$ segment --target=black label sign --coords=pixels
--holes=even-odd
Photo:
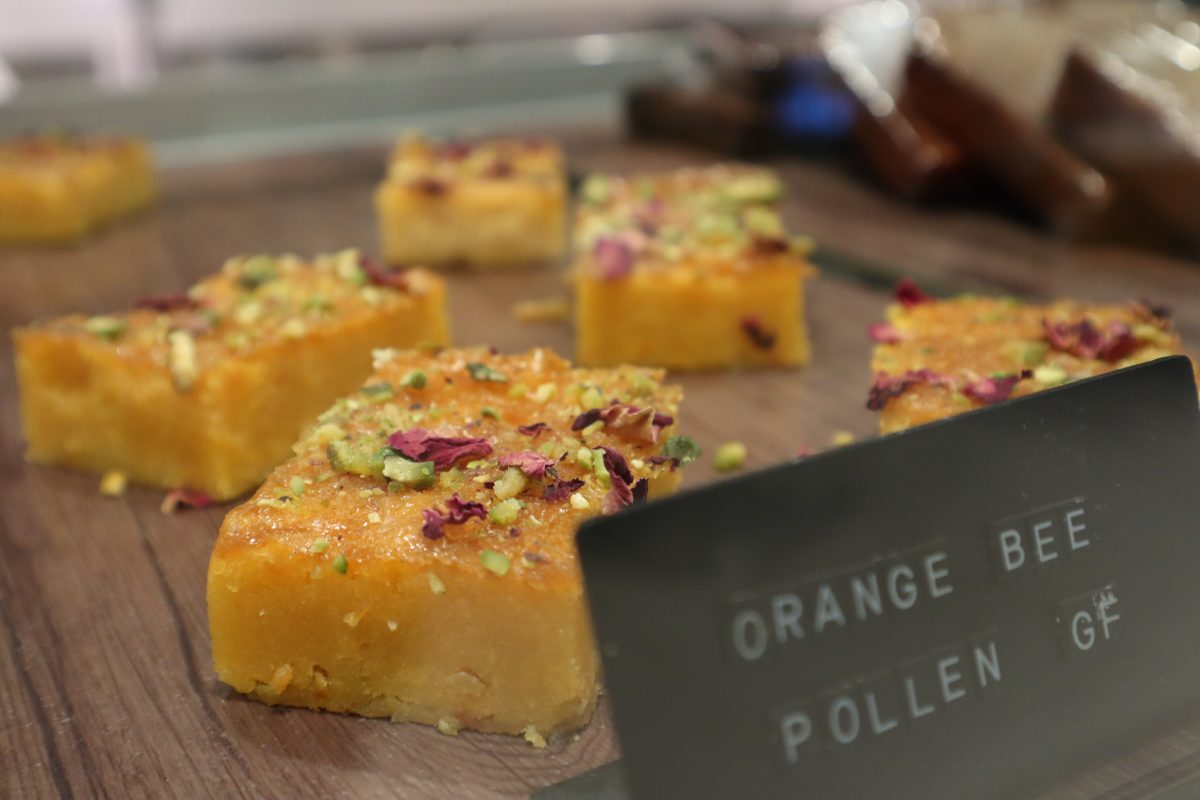
[[[835,451],[588,522],[577,540],[630,788],[635,798],[1023,797],[1085,769],[1200,707],[1200,413],[1190,361],[1177,356]]]

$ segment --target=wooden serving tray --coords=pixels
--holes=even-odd
[[[612,760],[618,752],[605,704],[579,736],[538,751],[516,738],[467,733],[448,738],[427,727],[261,705],[244,699],[217,682],[211,668],[204,590],[209,551],[226,507],[164,516],[159,491],[133,487],[120,500],[102,498],[94,475],[24,464],[10,339],[2,338],[0,351],[0,797],[352,797],[459,798],[519,797]],[[750,469],[789,458],[802,446],[822,448],[838,430],[870,436],[875,422],[863,405],[869,381],[867,325],[882,314],[893,280],[908,273],[934,290],[983,290],[1041,299],[1064,293],[1101,301],[1146,296],[1175,303],[1177,322],[1193,349],[1200,345],[1200,270],[1170,258],[1099,249],[1072,249],[1001,220],[958,214],[933,215],[893,203],[831,166],[791,161],[777,164],[792,188],[785,214],[794,230],[812,233],[825,247],[819,257],[826,274],[815,283],[809,305],[816,360],[807,370],[676,375],[687,391],[681,425],[711,453],[720,442],[739,439],[750,447]],[[385,148],[168,172],[162,207],[75,249],[0,250],[0,324],[5,330],[39,317],[125,308],[139,295],[177,291],[239,252],[325,252],[353,245],[376,249],[370,193],[382,170]],[[494,276],[452,275],[450,299],[456,343],[489,343],[507,351],[545,344],[570,355],[570,326],[519,324],[509,312],[515,300],[566,293],[559,271]],[[631,170],[706,162],[706,154],[625,144],[610,130],[562,131],[573,169]],[[1069,797],[1102,795],[1152,771],[1200,761],[1200,738],[1195,733],[1119,763]],[[717,479],[707,458],[692,468],[686,480],[693,485]]]

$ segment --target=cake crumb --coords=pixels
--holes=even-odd
[[[357,627],[365,612],[353,611],[344,615],[343,620],[345,624],[352,628]]]
[[[435,594],[444,594],[446,591],[446,587],[442,580],[433,572],[428,572],[428,581],[431,591]]]
[[[570,307],[568,299],[560,297],[529,299],[517,302],[512,307],[512,314],[515,319],[524,323],[548,323],[565,321],[569,317]]]
[[[127,485],[128,479],[126,474],[119,471],[113,470],[104,473],[100,482],[99,490],[102,495],[108,497],[120,497],[125,493]]]
[[[386,621],[387,628],[392,632],[395,632],[398,628],[398,621],[390,619]]]
[[[547,744],[546,740],[538,731],[535,726],[529,725],[524,729],[523,734],[524,739],[535,748],[540,749],[544,749]]]
[[[834,433],[831,439],[831,444],[834,446],[844,446],[855,442],[856,438],[854,434],[848,431],[842,430]]]
[[[461,729],[460,723],[456,719],[442,717],[444,718],[439,719],[436,726],[439,732],[448,736],[456,736]]]
[[[285,663],[276,669],[271,678],[268,685],[272,692],[277,695],[282,694],[290,685],[293,679],[293,670],[290,664]]]

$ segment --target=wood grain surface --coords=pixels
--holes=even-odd
[[[0,338],[0,797],[336,797],[472,798],[517,797],[615,758],[618,751],[605,705],[581,734],[538,752],[519,739],[466,733],[448,738],[427,727],[265,706],[242,698],[217,682],[211,668],[204,588],[209,552],[226,506],[165,516],[158,510],[161,492],[135,487],[119,500],[100,497],[97,476],[24,464],[10,338]],[[1073,247],[1001,219],[899,206],[836,165],[791,161],[779,164],[791,188],[785,212],[794,229],[814,234],[828,268],[812,290],[810,313],[816,360],[807,370],[676,376],[686,389],[681,425],[710,452],[722,441],[739,440],[749,445],[751,469],[788,458],[801,446],[823,448],[837,430],[870,436],[875,422],[862,405],[869,380],[867,324],[877,318],[888,300],[884,285],[907,273],[942,291],[969,289],[1043,298],[1061,293],[1102,300],[1147,296],[1172,302],[1190,345],[1200,345],[1200,268],[1171,258],[1103,247]],[[382,149],[175,171],[164,176],[165,199],[158,209],[76,248],[0,251],[0,327],[6,329],[39,317],[125,308],[139,295],[180,290],[233,254],[259,252],[314,253],[354,245],[376,250],[370,193],[383,168]],[[518,299],[566,293],[560,272],[548,271],[497,276],[453,275],[449,290],[455,343],[489,343],[507,351],[545,344],[569,355],[572,335],[565,324],[518,324],[509,313]],[[1143,797],[1155,774],[1191,773],[1200,759],[1200,728],[1192,727],[1063,787],[1054,797]],[[707,155],[664,146],[628,144],[607,130],[563,132],[573,170],[629,170],[708,161]],[[718,478],[707,460],[690,469],[691,486]],[[1139,794],[1120,794],[1131,782],[1143,781]]]

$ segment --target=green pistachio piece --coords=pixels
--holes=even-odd
[[[426,488],[433,485],[435,478],[435,465],[434,461],[414,462],[397,455],[390,455],[383,459],[382,475],[404,486],[412,488]]]

